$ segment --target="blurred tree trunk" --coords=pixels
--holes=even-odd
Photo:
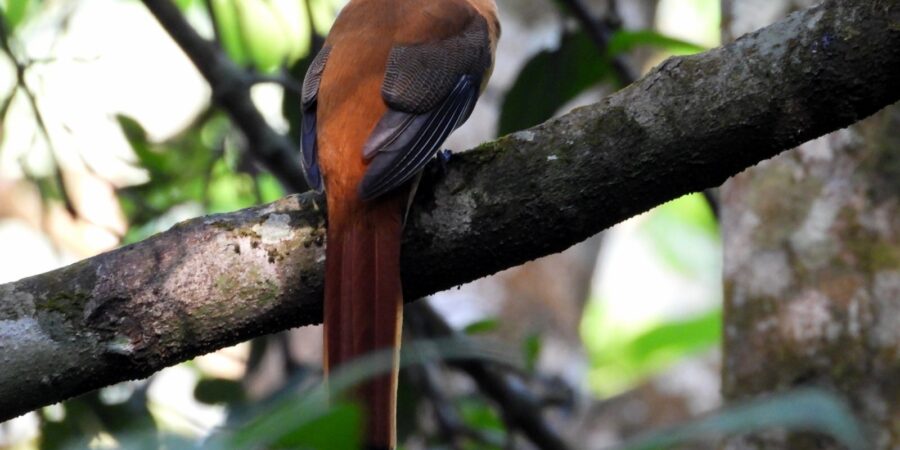
[[[723,393],[730,401],[807,384],[830,387],[843,395],[870,433],[875,449],[900,448],[900,219],[900,132],[900,105],[894,105],[859,123],[806,144],[735,176],[722,188],[725,294]],[[808,2],[781,0],[723,0],[723,32],[728,40],[767,24]],[[730,439],[724,449],[827,449],[839,447],[825,439],[810,435],[771,433]]]

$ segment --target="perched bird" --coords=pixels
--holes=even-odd
[[[369,381],[354,392],[367,415],[364,434],[368,448],[394,448],[395,442],[397,362],[402,316],[402,293],[399,262],[403,218],[412,180],[436,154],[449,134],[468,118],[491,73],[497,40],[500,32],[494,0],[351,0],[338,16],[323,47],[308,69],[302,91],[302,163],[310,186],[326,191],[328,214],[324,313],[326,372],[357,356],[385,348],[394,349],[392,372]]]

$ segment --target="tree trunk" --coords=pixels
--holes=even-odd
[[[725,305],[723,391],[729,401],[804,385],[824,386],[838,391],[849,403],[869,433],[874,449],[900,448],[900,226],[898,202],[900,178],[900,106],[894,105],[859,123],[803,145],[735,176],[722,189],[722,226],[724,242]],[[763,9],[754,0],[726,0],[724,10],[734,15],[723,19],[725,35],[732,38],[778,19],[798,2],[767,0]],[[731,439],[723,446],[728,449],[807,449],[840,448],[827,439],[807,434],[768,433]]]

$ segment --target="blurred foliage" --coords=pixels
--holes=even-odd
[[[594,44],[583,31],[564,33],[557,48],[540,52],[523,67],[511,89],[507,92],[501,110],[497,134],[503,135],[536,125],[548,119],[561,107],[580,93],[602,81],[610,72],[609,62],[600,56]]]
[[[664,51],[669,54],[676,55],[692,54],[704,51],[708,48],[679,39],[668,36],[653,30],[617,30],[611,37],[607,50],[608,54],[615,56],[629,52],[641,47],[650,47]]]
[[[590,357],[591,369],[590,384],[599,394],[608,395],[620,392],[665,369],[684,357],[719,346],[721,337],[721,310],[716,308],[688,318],[668,318],[663,321],[656,317],[648,317],[645,321],[634,323],[624,321],[610,312],[603,299],[597,298],[588,303],[583,316],[582,335]],[[716,283],[721,252],[717,222],[703,196],[693,193],[651,210],[640,223],[637,236],[648,242],[649,246],[669,269],[689,279]],[[703,280],[715,272],[715,280]]]
[[[30,0],[5,0],[0,3],[4,17],[5,23],[10,33],[15,31],[15,30],[24,20],[35,2]]]
[[[615,80],[611,59],[639,47],[650,47],[672,54],[687,54],[702,51],[702,47],[649,30],[628,31],[619,29],[614,33],[606,49],[599,49],[582,29],[563,32],[557,48],[542,51],[530,59],[520,72],[513,85],[506,94],[501,109],[497,134],[503,135],[534,126],[548,120],[562,107],[577,96],[604,82],[618,87],[631,81]]]
[[[306,9],[301,2],[294,0],[211,0],[211,6],[219,41],[226,52],[233,60],[242,65],[251,65],[263,72],[272,72],[292,63],[308,53],[311,33]]]
[[[694,278],[700,277],[709,272],[709,267],[718,267],[721,256],[718,223],[705,198],[700,194],[688,195],[655,208],[641,225],[642,235],[647,237],[654,250],[671,269]]]
[[[605,314],[602,301],[592,301],[587,306],[584,315],[582,331],[590,359],[591,369],[589,381],[592,388],[601,395],[612,395],[632,387],[647,378],[664,370],[683,358],[718,346],[721,336],[721,310],[716,309],[692,318],[651,323],[629,324]]]
[[[672,448],[678,444],[689,444],[706,438],[742,434],[765,430],[778,429],[815,432],[830,437],[850,450],[863,450],[872,448],[863,433],[862,427],[844,401],[830,391],[806,388],[777,394],[728,407],[707,416],[682,425],[640,437],[617,448],[621,450],[644,450]]]
[[[209,4],[217,33],[217,39],[228,56],[240,65],[251,66],[263,72],[275,72],[292,65],[309,54],[314,31],[323,35],[333,22],[336,12],[344,2],[337,0],[314,0],[307,3],[301,0],[209,0]]]
[[[138,121],[119,115],[117,119],[140,164],[150,175],[147,183],[120,189],[118,194],[130,226],[125,243],[138,241],[167,228],[184,217],[167,220],[167,214],[178,206],[195,205],[200,214],[232,211],[265,202],[273,201],[283,195],[283,190],[271,174],[257,171],[248,156],[231,141],[238,140],[226,117],[219,112],[202,115],[197,122],[166,142],[152,144]]]

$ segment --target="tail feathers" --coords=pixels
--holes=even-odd
[[[398,354],[402,316],[402,293],[399,264],[401,233],[401,209],[394,201],[370,207],[362,207],[348,214],[334,214],[330,219],[326,252],[326,285],[324,319],[326,339],[326,370],[368,353],[387,348],[394,349],[391,373],[372,378],[353,393],[364,407],[367,418],[365,435],[368,445],[373,448],[394,448]]]

